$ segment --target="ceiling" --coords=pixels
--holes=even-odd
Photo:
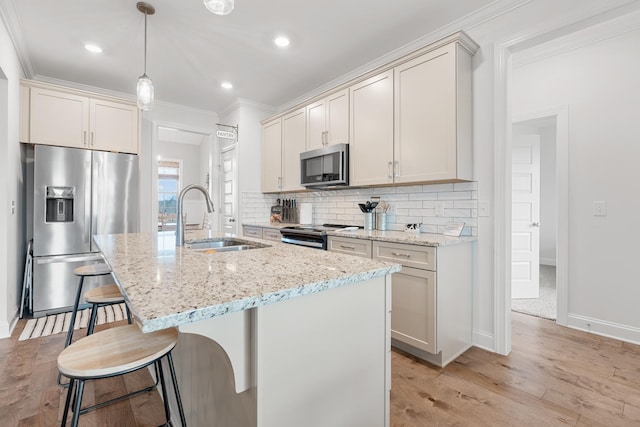
[[[227,16],[218,16],[207,11],[200,0],[147,0],[156,8],[156,13],[148,17],[148,58],[147,73],[154,82],[156,100],[220,112],[239,99],[278,107],[487,5],[494,0],[236,0],[235,10]],[[137,77],[143,73],[144,15],[136,9],[136,0],[0,0],[1,11],[10,29],[27,76],[31,78],[62,80],[134,95]],[[277,34],[287,34],[292,41],[288,49],[277,48],[272,41]],[[94,55],[83,48],[86,41],[101,45],[103,53]],[[222,81],[231,81],[235,87],[229,91],[219,87]]]

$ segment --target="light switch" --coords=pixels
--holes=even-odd
[[[483,200],[478,202],[478,216],[481,217],[489,217],[490,215],[490,205],[489,201],[485,200]]]
[[[607,210],[606,201],[594,201],[593,204],[593,215],[596,216],[606,216],[607,214]]]

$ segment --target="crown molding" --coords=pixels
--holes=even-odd
[[[219,115],[220,117],[224,117],[230,114],[234,111],[242,107],[247,107],[258,110],[263,111],[267,115],[272,114],[276,112],[276,110],[273,106],[261,103],[256,102],[248,99],[242,98],[237,98],[235,101],[225,108],[222,111]]]
[[[0,15],[9,35],[15,50],[24,75],[27,78],[31,78],[36,74],[22,34],[20,21],[16,9],[14,0],[0,0]]]

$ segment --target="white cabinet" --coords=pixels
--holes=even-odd
[[[393,71],[389,70],[351,86],[350,94],[350,186],[383,184],[394,182],[391,174],[393,157]]]
[[[307,132],[306,150],[311,150],[320,148],[329,145],[349,142],[349,88],[331,94],[320,100],[306,106]]]
[[[300,153],[305,150],[305,140],[306,128],[305,109],[301,108],[277,119],[265,123],[262,128],[263,135],[262,140],[262,192],[300,191],[304,189],[300,184]]]
[[[281,191],[299,191],[304,189],[301,185],[300,162],[300,153],[305,151],[306,130],[305,126],[306,122],[305,113],[305,109],[301,108],[282,117],[282,170]]]
[[[244,225],[243,228],[243,235],[246,236],[257,238],[262,238],[262,227],[256,226],[250,226]]]
[[[454,42],[434,50],[394,68],[394,115],[395,119],[394,134],[394,183],[400,183],[435,181],[472,180],[471,61],[471,53],[459,44]]]
[[[264,124],[262,128],[262,192],[276,192],[280,191],[281,185],[281,174],[282,160],[281,156],[282,138],[282,124],[281,117]]]
[[[445,366],[469,348],[472,343],[472,243],[433,247],[373,241],[373,258],[403,264],[402,270],[392,276],[392,344],[416,356],[439,366]]]
[[[344,237],[328,236],[327,250],[337,252],[358,256],[371,259],[372,255],[372,242],[369,240],[357,239]]]
[[[72,90],[39,84],[35,85],[23,84],[21,98],[23,103],[28,99],[28,107],[21,107],[21,138],[23,142],[129,153],[138,153],[139,130],[139,114],[137,106],[133,103]]]

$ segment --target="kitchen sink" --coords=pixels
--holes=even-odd
[[[216,252],[227,252],[270,247],[270,245],[234,238],[224,238],[214,238],[194,240],[185,242],[185,247],[189,249],[193,249],[198,251],[215,253]]]

